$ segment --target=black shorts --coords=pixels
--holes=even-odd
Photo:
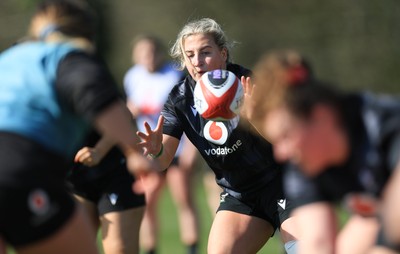
[[[5,240],[8,243],[15,247],[21,247],[38,241],[47,238],[60,229],[71,217],[75,209],[75,204],[71,196],[64,186],[64,182],[65,174],[69,167],[65,159],[57,155],[45,150],[39,145],[29,140],[13,134],[0,133],[0,234]]]
[[[92,202],[97,205],[99,216],[110,212],[122,211],[134,208],[145,206],[145,199],[143,194],[137,194],[133,192],[132,185],[136,179],[128,172],[124,158],[119,159],[121,160],[115,162],[112,167],[110,163],[105,167],[86,167],[82,165],[76,166],[69,171],[67,179],[67,185],[71,192]]]
[[[282,222],[289,218],[293,207],[289,201],[284,198],[282,188],[282,179],[278,177],[266,184],[265,188],[259,190],[246,198],[242,199],[236,198],[225,191],[222,192],[220,196],[220,203],[218,211],[226,210],[252,216],[258,217],[267,221],[276,229],[279,228]]]
[[[382,247],[387,248],[396,252],[400,253],[400,244],[396,244],[389,242],[387,238],[385,236],[382,228],[380,228],[376,241],[376,245]]]

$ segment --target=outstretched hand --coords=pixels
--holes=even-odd
[[[136,134],[142,141],[138,143],[138,147],[143,150],[143,156],[128,156],[128,167],[132,173],[134,173],[136,177],[136,181],[132,186],[133,191],[137,193],[144,193],[145,187],[143,181],[143,176],[146,176],[149,172],[154,171],[160,171],[162,170],[159,166],[156,160],[150,160],[144,157],[150,154],[157,154],[160,152],[162,145],[162,128],[164,121],[163,116],[160,116],[156,127],[153,131],[147,121],[144,125],[146,132],[142,132],[138,131]],[[153,170],[149,171],[143,170],[142,171],[143,165],[150,166]]]
[[[241,82],[243,87],[244,93],[244,101],[241,113],[243,116],[249,119],[253,119],[254,116],[256,111],[256,102],[255,95],[257,92],[257,87],[254,83],[253,85],[250,77],[241,76]]]
[[[162,145],[163,126],[164,120],[164,118],[161,114],[160,116],[156,127],[153,131],[147,121],[146,123],[145,121],[144,125],[146,132],[146,133],[138,131],[137,134],[140,138],[143,141],[139,142],[138,146],[144,150],[144,155],[153,154],[157,154],[160,152]]]

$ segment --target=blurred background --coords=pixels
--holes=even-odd
[[[348,90],[366,89],[384,93],[400,94],[400,0],[333,0],[329,1],[317,0],[288,0],[284,1],[270,0],[205,0],[201,1],[187,0],[160,1],[152,0],[88,0],[98,13],[100,22],[99,50],[109,66],[122,91],[122,81],[125,73],[131,65],[131,43],[134,36],[140,33],[152,33],[161,37],[171,47],[179,31],[187,21],[204,17],[214,18],[222,25],[228,36],[236,45],[232,53],[235,62],[251,68],[263,52],[276,48],[290,48],[298,50],[310,60],[314,67],[317,76],[334,83]],[[38,0],[0,0],[0,53],[26,34],[29,20]],[[160,213],[166,219],[162,219],[161,253],[184,253],[183,246],[180,246],[176,216],[168,191],[163,198]],[[202,234],[201,253],[205,253],[206,240],[211,220],[205,199],[204,186],[198,181],[198,203],[202,221]],[[275,237],[260,253],[282,253],[279,238]]]
[[[365,88],[382,92],[398,93],[400,81],[399,69],[400,63],[400,0],[333,0],[329,1],[313,0],[288,0],[284,1],[268,0],[205,0],[201,1],[187,0],[159,1],[153,0],[88,0],[99,13],[101,33],[99,39],[101,52],[108,63],[117,81],[122,84],[122,77],[131,64],[131,40],[137,33],[150,32],[159,36],[171,45],[180,29],[187,21],[203,17],[210,17],[215,19],[222,25],[230,39],[237,42],[232,54],[235,62],[251,67],[263,52],[272,48],[288,47],[298,50],[307,56],[313,64],[317,75],[346,88],[353,89]],[[0,50],[3,50],[26,33],[28,22],[37,0],[0,0]]]

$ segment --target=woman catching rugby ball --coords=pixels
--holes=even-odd
[[[202,118],[194,107],[193,92],[196,83],[204,73],[218,69],[225,69],[231,71],[238,77],[250,75],[250,71],[242,66],[231,63],[230,50],[231,46],[219,24],[210,18],[206,18],[187,23],[180,32],[174,45],[171,50],[172,56],[179,60],[182,69],[186,68],[190,75],[173,88],[163,109],[157,126],[153,131],[147,123],[145,133],[139,132],[145,152],[160,163],[161,168],[167,168],[173,158],[182,135],[185,134],[197,148],[204,159],[215,173],[217,184],[223,188],[220,198],[220,204],[209,235],[208,246],[208,253],[257,253],[274,233],[276,228],[279,228],[288,253],[294,253],[296,235],[293,229],[293,218],[289,218],[290,203],[285,202],[282,189],[282,174],[280,166],[274,162],[271,145],[253,131],[253,127],[244,118],[237,116],[233,120],[216,122],[219,126],[227,131],[227,135],[223,142],[214,139],[207,132],[212,121]],[[218,153],[217,150],[228,150],[233,151],[228,153]]]

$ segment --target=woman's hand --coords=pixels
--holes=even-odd
[[[257,86],[254,84],[252,84],[251,78],[242,76],[241,78],[241,82],[243,87],[244,93],[244,101],[242,109],[241,114],[248,119],[251,120],[254,118],[256,110],[256,102],[255,95],[257,90]]]
[[[80,149],[75,156],[74,161],[77,163],[82,163],[83,165],[91,167],[96,165],[100,162],[101,158],[102,157],[98,154],[97,149],[89,147],[85,147],[81,149]]]
[[[163,127],[164,120],[163,116],[160,116],[156,127],[153,131],[150,126],[146,121],[144,124],[145,130],[146,128],[146,133],[140,132],[138,130],[137,134],[141,139],[142,141],[137,145],[140,147],[144,150],[144,155],[147,155],[151,154],[155,155],[159,153],[160,152],[162,147],[163,131]]]

